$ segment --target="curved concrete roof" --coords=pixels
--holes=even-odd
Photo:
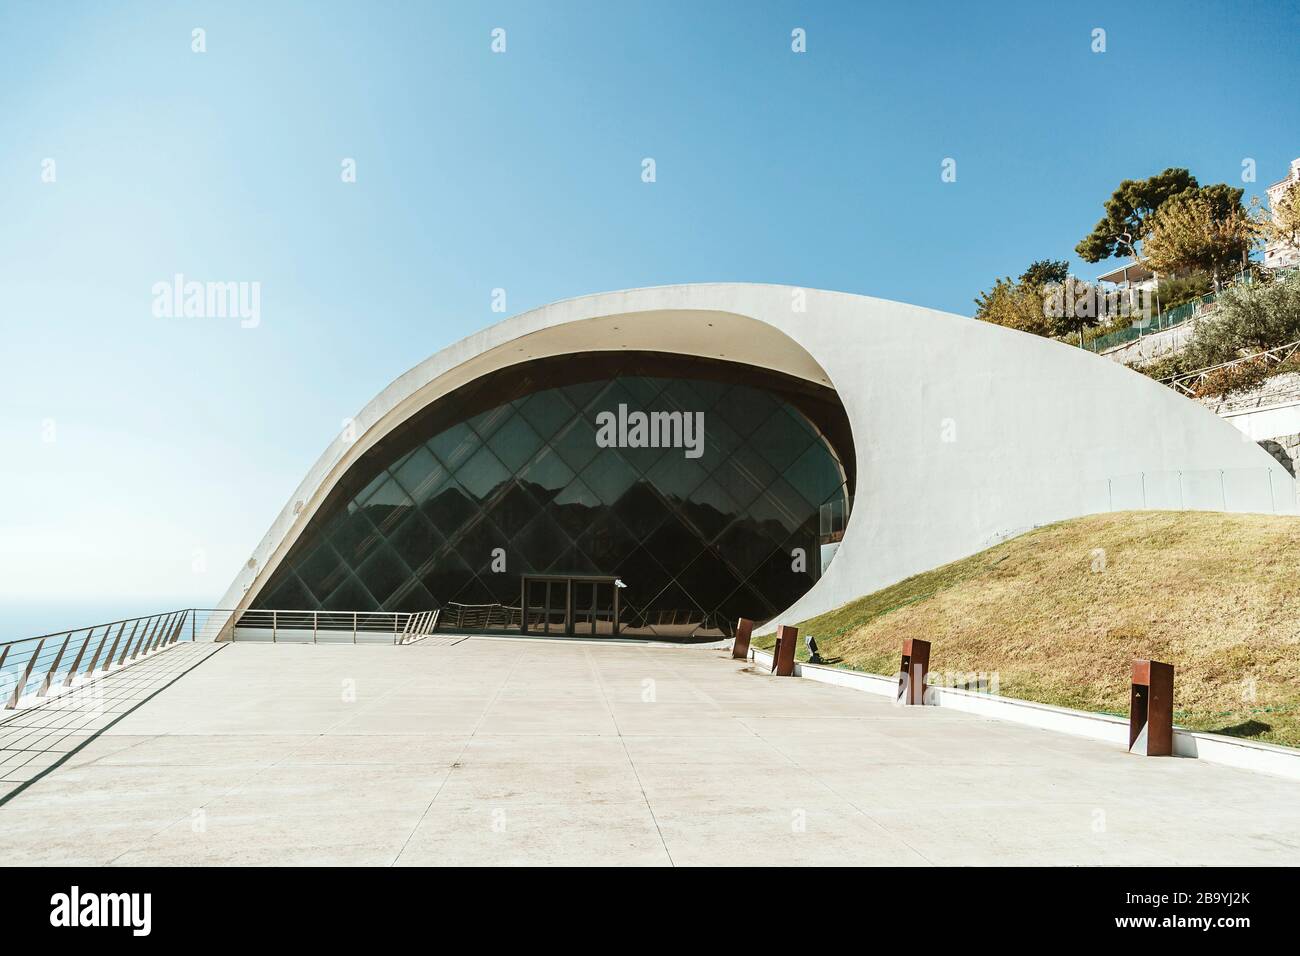
[[[548,355],[635,349],[721,358],[779,371],[836,388],[850,419],[857,461],[856,505],[836,558],[818,583],[782,616],[786,621],[807,617],[926,569],[960,558],[1034,526],[1116,506],[1116,485],[1152,484],[1154,500],[1179,506],[1186,482],[1221,472],[1234,474],[1232,497],[1223,489],[1223,510],[1295,510],[1294,482],[1278,462],[1206,408],[1135,372],[1072,346],[952,314],[869,297],[785,286],[718,283],[662,287],[598,294],[554,303],[504,320],[422,361],[381,391],[356,417],[355,441],[339,436],[317,460],[228,590],[220,607],[242,609],[252,600],[348,467],[394,427],[447,392],[490,371]],[[1179,475],[1177,497],[1169,489],[1172,475]]]

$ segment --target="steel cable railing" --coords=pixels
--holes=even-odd
[[[0,643],[0,695],[4,709],[11,710],[37,702],[106,673],[127,666],[139,658],[153,654],[181,639],[188,621],[193,635],[195,613],[191,608],[161,613]]]
[[[343,611],[312,611],[269,609],[256,609],[239,612],[234,618],[230,639],[237,641],[261,641],[275,643],[384,643],[404,644],[429,635],[437,625],[439,612]]]
[[[441,612],[247,610],[186,608],[20,639],[0,642],[0,709],[13,710],[41,703],[46,699],[120,669],[182,641],[211,642],[220,639],[310,643],[340,642],[409,644],[435,633]]]

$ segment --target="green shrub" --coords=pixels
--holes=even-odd
[[[1195,273],[1188,276],[1160,281],[1158,285],[1158,296],[1161,308],[1165,311],[1200,298],[1212,290],[1212,278],[1206,273]]]
[[[1261,359],[1252,359],[1208,373],[1202,381],[1192,387],[1197,397],[1225,397],[1232,392],[1249,390],[1260,386],[1270,374],[1270,367]]]
[[[1195,370],[1192,366],[1188,365],[1185,352],[1177,352],[1159,358],[1142,366],[1130,366],[1143,374],[1158,380]]]
[[[1232,286],[1218,295],[1216,308],[1198,319],[1196,330],[1186,351],[1190,367],[1203,367],[1229,361],[1248,353],[1277,347],[1300,339],[1300,279],[1290,278],[1264,284]]]

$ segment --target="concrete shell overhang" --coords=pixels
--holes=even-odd
[[[394,427],[450,391],[491,371],[544,356],[621,350],[649,350],[722,359],[778,371],[836,389],[850,420],[856,457],[855,507],[834,562],[813,588],[780,616],[787,621],[811,616],[923,570],[969,555],[1011,535],[1053,521],[1103,510],[1101,489],[1115,476],[1234,469],[1274,470],[1270,479],[1293,481],[1278,462],[1214,413],[1137,373],[1069,345],[947,313],[870,297],[784,286],[748,284],[693,284],[606,293],[565,300],[506,319],[431,356],[384,388],[355,418],[355,440],[339,436],[314,464],[218,605],[241,610],[252,601],[346,470]]]

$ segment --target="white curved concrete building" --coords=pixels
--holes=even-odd
[[[1296,483],[1273,458],[1209,411],[1136,373],[1077,348],[958,316],[863,296],[769,285],[699,284],[608,293],[562,301],[507,319],[428,358],[389,385],[356,416],[355,438],[337,438],[315,463],[226,594],[222,608],[449,611],[495,609],[491,627],[705,639],[727,634],[737,616],[795,621],[1044,523],[1098,511],[1146,507],[1294,513]]]

